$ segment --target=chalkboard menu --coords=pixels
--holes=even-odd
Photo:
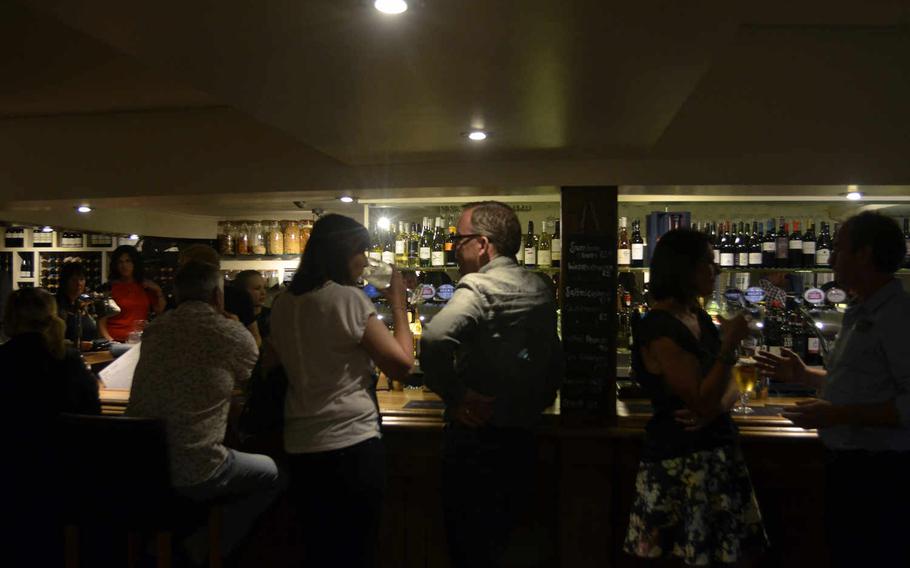
[[[564,286],[562,312],[562,335],[566,364],[566,377],[561,393],[561,413],[569,415],[611,416],[615,411],[615,392],[610,392],[614,387],[616,363],[615,347],[616,259],[616,241],[609,235],[578,234],[565,236],[563,246]]]

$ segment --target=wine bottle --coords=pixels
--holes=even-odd
[[[620,217],[620,228],[618,237],[617,252],[617,266],[630,266],[631,262],[631,248],[627,230],[627,217]]]
[[[387,229],[383,231],[382,241],[383,247],[381,258],[383,262],[391,265],[395,265],[396,253],[395,234],[392,229],[391,224]]]
[[[775,267],[785,267],[789,266],[789,227],[784,218],[781,216],[779,227],[775,237]]]
[[[551,241],[551,263],[554,268],[557,268],[561,266],[561,248],[562,250],[561,241],[560,222],[558,219],[555,223],[555,229]]]
[[[710,237],[710,241],[714,258],[714,262],[716,265],[720,265],[720,252],[720,242],[721,238],[718,232],[717,226],[717,222],[712,222],[710,231],[711,233]],[[721,230],[722,232],[722,225]]]
[[[631,248],[631,266],[636,267],[644,267],[644,241],[642,238],[640,230],[640,221],[636,219],[632,221]]]
[[[830,264],[830,260],[831,246],[832,244],[827,223],[821,222],[821,231],[816,242],[816,247],[814,259],[815,266],[820,267],[828,267]]]
[[[776,241],[775,224],[773,219],[768,219],[767,230],[762,241],[762,266],[766,268],[775,266],[776,256]]]
[[[395,264],[400,267],[405,267],[408,263],[408,242],[409,236],[407,228],[407,223],[403,221],[399,221],[398,228],[398,232],[395,239]]]
[[[752,233],[749,247],[748,264],[749,268],[756,268],[761,267],[763,258],[762,250],[763,244],[763,225],[757,221],[753,220],[752,227]]]
[[[548,224],[544,221],[542,225],[541,233],[538,239],[537,261],[538,267],[547,268],[551,267],[552,260],[551,251],[551,243],[552,237],[546,230]]]
[[[419,267],[430,267],[432,262],[431,256],[432,248],[433,236],[431,227],[429,225],[430,221],[425,216],[423,223],[423,228],[419,242]]]
[[[383,245],[381,238],[378,222],[374,227],[371,246],[369,253],[369,257],[378,261],[382,261]]]
[[[408,257],[407,264],[409,267],[414,268],[420,266],[419,261],[419,249],[420,235],[417,223],[412,223],[410,227],[410,231],[408,235],[407,252]]]
[[[445,255],[445,266],[453,267],[457,265],[454,246],[455,240],[454,236],[456,233],[456,228],[453,224],[448,227],[448,235],[447,235],[444,247]]]
[[[748,258],[750,243],[750,239],[748,233],[744,227],[744,221],[739,221],[739,228],[735,242],[736,248],[735,252],[736,256],[734,263],[735,266],[740,267],[748,267]]]
[[[815,263],[815,256],[817,245],[815,230],[815,225],[814,221],[807,221],[808,225],[802,241],[802,251],[803,255],[802,260],[802,266],[806,268],[811,268]]]
[[[435,227],[433,233],[431,255],[431,266],[436,267],[445,267],[445,237],[442,218],[437,217],[435,221]]]
[[[731,268],[735,266],[735,249],[734,238],[730,232],[730,224],[728,220],[725,225],[723,234],[721,238],[720,249],[720,266],[723,268]]]
[[[533,221],[528,220],[528,230],[525,236],[524,245],[524,265],[528,267],[537,267],[537,261],[538,239],[534,232]]]
[[[801,267],[803,262],[802,258],[803,252],[803,247],[802,236],[799,228],[800,224],[800,220],[793,220],[793,230],[789,237],[788,248],[789,266],[797,268]]]

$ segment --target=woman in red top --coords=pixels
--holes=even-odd
[[[105,338],[120,342],[126,342],[130,333],[141,329],[148,317],[150,311],[159,314],[165,309],[165,299],[160,287],[150,280],[144,278],[142,261],[136,248],[128,245],[122,245],[112,253],[108,279],[111,289],[111,297],[120,309],[120,313],[101,318],[98,323],[99,332]]]

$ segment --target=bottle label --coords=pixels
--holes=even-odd
[[[815,260],[816,264],[821,266],[825,266],[829,265],[830,257],[830,250],[826,248],[821,249],[817,249],[815,255]]]
[[[430,247],[420,247],[419,250],[419,258],[422,260],[427,260],[431,258],[431,251]]]
[[[736,266],[748,266],[749,262],[749,257],[748,253],[738,253],[737,260]]]
[[[715,248],[713,249],[714,263],[716,264],[720,264],[721,254],[719,249]]]
[[[537,264],[542,267],[547,267],[551,266],[551,250],[539,250],[537,253]]]
[[[640,243],[633,243],[631,246],[631,256],[632,260],[643,260],[644,245]]]
[[[804,255],[814,255],[816,251],[816,241],[803,241],[802,247],[802,251]]]
[[[617,260],[617,265],[631,265],[631,249],[618,249]]]
[[[792,350],[793,346],[793,339],[792,335],[787,334],[789,335],[784,335],[782,339],[782,346],[784,347]]]
[[[551,244],[551,255],[553,260],[561,260],[561,239],[557,238],[553,238]],[[910,251],[910,241],[908,241],[908,251]]]
[[[807,349],[808,353],[813,354],[818,354],[820,351],[820,343],[819,338],[815,337],[808,337],[807,340]]]
[[[369,254],[369,258],[379,261],[382,261],[382,252],[378,252],[372,251]]]
[[[789,243],[789,249],[792,250],[799,250],[801,251],[803,247],[803,243],[802,240],[790,240]]]
[[[530,247],[526,247],[524,250],[524,261],[526,265],[537,265],[537,249]]]
[[[774,253],[775,251],[775,242],[773,241],[769,241],[767,242],[763,242],[762,245],[762,250],[763,252]]]
[[[723,267],[734,267],[734,253],[721,252],[720,257],[720,265]]]
[[[406,254],[406,240],[395,240],[395,255],[402,255]]]
[[[395,254],[390,251],[383,251],[381,258],[382,262],[394,265],[395,263]]]
[[[788,259],[788,241],[783,239],[779,239],[776,243],[776,259]]]
[[[432,251],[431,256],[431,266],[444,266],[445,262],[444,257],[444,251]]]
[[[762,263],[762,252],[750,252],[748,255],[748,262],[749,266],[760,266]]]

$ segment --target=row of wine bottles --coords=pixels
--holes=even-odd
[[[434,267],[455,267],[456,231],[454,224],[447,224],[442,217],[424,217],[421,223],[409,223],[405,221],[399,221],[397,230],[392,226],[385,228],[376,225],[373,230],[371,247],[368,253],[371,258],[401,267],[417,268]],[[551,233],[545,229],[538,234],[534,232],[534,221],[528,221],[528,231],[523,235],[517,256],[518,262],[528,267],[559,267],[561,262],[561,243],[559,221],[555,221],[555,230]]]
[[[769,219],[767,224],[752,220],[751,229],[748,222],[731,223],[727,221],[719,223],[704,223],[700,229],[707,234],[713,249],[716,263],[723,268],[743,267],[756,268],[822,268],[829,267],[834,235],[838,229],[836,223],[833,235],[827,222],[822,222],[817,235],[815,221],[808,221],[804,232],[800,230],[801,220],[794,220],[788,223],[782,216],[776,226],[773,219]]]
[[[815,220],[805,222],[805,231],[801,231],[801,220],[788,221],[782,216],[777,224],[773,218],[765,222],[755,220],[734,222],[729,221],[693,223],[691,228],[703,231],[708,237],[714,253],[714,262],[724,268],[830,268],[830,257],[838,226],[834,224],[833,233],[828,223],[822,222],[817,234]],[[641,235],[639,220],[633,220],[631,236],[628,232],[626,218],[621,216],[618,240],[617,265],[639,267],[645,264],[645,242]],[[903,218],[903,230],[907,253],[905,257],[904,266],[910,268],[910,220]]]

